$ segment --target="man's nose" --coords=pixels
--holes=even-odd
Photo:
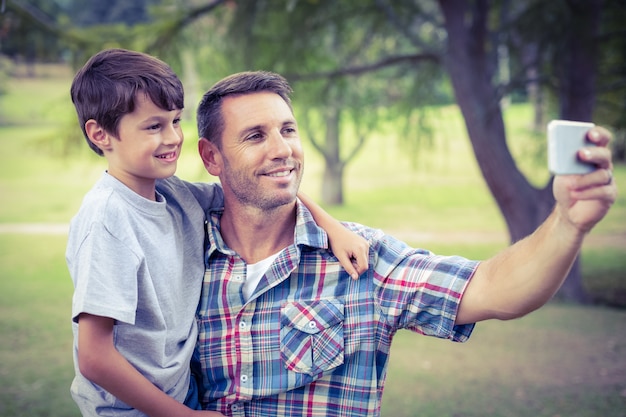
[[[292,148],[288,140],[278,131],[273,131],[270,135],[268,139],[268,144],[269,154],[272,159],[283,159],[287,158],[291,156],[293,152]]]

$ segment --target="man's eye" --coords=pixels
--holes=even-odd
[[[262,139],[263,135],[259,133],[255,133],[250,135],[246,138],[246,140],[250,141],[257,141]]]

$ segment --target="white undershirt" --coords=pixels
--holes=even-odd
[[[280,252],[268,257],[256,263],[247,265],[247,276],[246,280],[243,285],[243,293],[245,301],[249,301],[248,300],[258,285],[261,279],[269,267],[277,257]]]

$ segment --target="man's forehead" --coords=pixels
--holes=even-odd
[[[241,125],[249,125],[262,124],[272,121],[278,121],[283,122],[289,119],[294,122],[293,115],[289,106],[278,94],[271,92],[257,92],[249,94],[228,96],[224,98],[222,104],[222,109],[225,122]]]

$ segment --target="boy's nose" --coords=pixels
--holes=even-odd
[[[164,142],[168,144],[178,144],[182,142],[183,140],[183,135],[182,130],[178,129],[174,127],[171,127],[165,132],[164,137]]]

